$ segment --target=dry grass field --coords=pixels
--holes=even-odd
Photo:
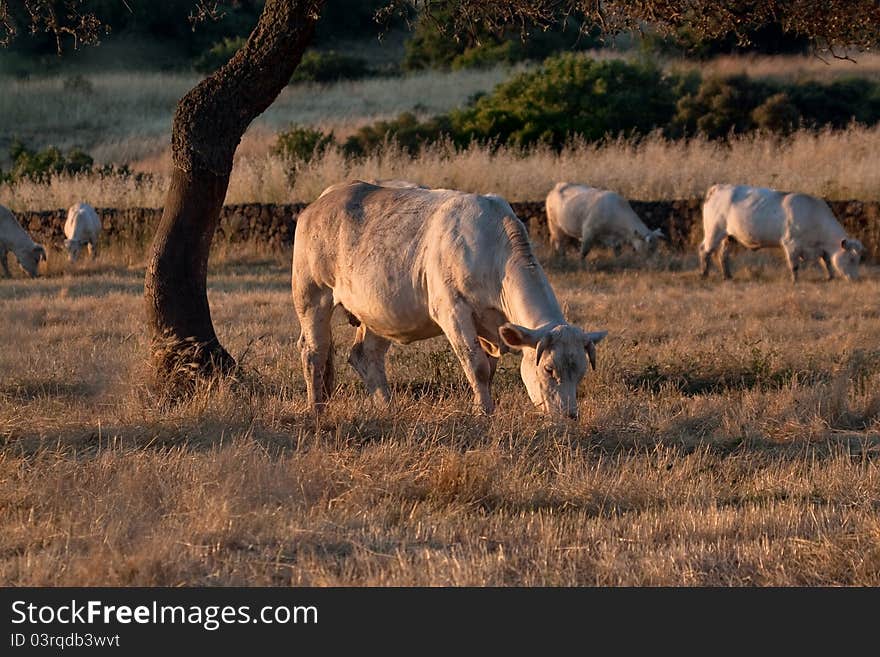
[[[735,281],[700,280],[694,256],[660,253],[645,265],[597,252],[586,270],[538,250],[571,321],[611,331],[599,350],[599,368],[582,386],[582,413],[578,423],[547,421],[533,411],[518,376],[516,357],[506,355],[494,385],[499,410],[490,418],[474,416],[461,370],[442,339],[391,349],[389,375],[397,397],[390,408],[375,407],[365,398],[352,372],[341,364],[338,391],[324,417],[308,413],[295,341],[299,331],[289,297],[289,254],[219,246],[209,281],[214,318],[222,339],[245,366],[239,378],[206,385],[192,400],[160,410],[148,389],[147,345],[142,324],[143,256],[111,247],[99,261],[71,269],[56,255],[45,278],[0,280],[0,585],[880,585],[880,269],[868,268],[860,284],[824,283],[815,269],[792,287],[779,258],[744,255],[735,260]],[[343,363],[352,328],[336,317],[337,358]]]
[[[226,204],[312,202],[328,185],[347,179],[406,179],[433,187],[444,187],[482,193],[499,193],[511,201],[542,200],[558,180],[577,181],[615,190],[632,199],[649,200],[702,197],[710,185],[721,181],[764,186],[810,193],[829,199],[880,200],[880,169],[876,165],[876,154],[880,148],[880,128],[851,127],[843,131],[798,132],[786,140],[764,134],[737,138],[727,144],[701,139],[676,142],[655,134],[637,142],[622,140],[601,144],[573,144],[559,153],[540,148],[524,153],[514,149],[473,146],[462,151],[445,144],[426,148],[417,159],[393,147],[361,159],[347,159],[333,150],[298,168],[292,185],[284,161],[266,153],[270,140],[262,138],[264,151],[239,157],[233,170]],[[96,176],[54,177],[50,185],[27,182],[0,186],[0,203],[16,211],[63,208],[83,198],[97,207],[162,207],[169,177],[161,173],[146,181]],[[260,139],[252,135],[251,147]]]

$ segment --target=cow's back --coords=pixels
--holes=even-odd
[[[708,191],[703,213],[704,229],[707,234],[720,229],[748,248],[755,248],[778,245],[787,231],[786,216],[782,202],[785,195],[780,192],[766,188],[753,187],[741,185],[715,185]]]
[[[91,205],[81,202],[77,202],[69,208],[66,219],[64,229],[65,234],[68,239],[75,239],[96,242],[101,229],[101,223],[96,211]]]
[[[604,209],[608,202],[607,196],[609,192],[584,185],[571,183],[559,183],[551,193],[552,199],[548,203],[552,202],[554,206],[553,212],[557,226],[566,234],[574,238],[580,238],[585,223],[599,227],[605,222]]]
[[[336,188],[323,194],[299,216],[294,240],[293,277],[303,276],[321,286],[333,289],[335,300],[377,332],[398,338],[407,326],[417,324],[426,314],[432,296],[438,289],[455,288],[465,297],[481,293],[486,280],[498,279],[498,262],[504,251],[499,239],[502,229],[501,215],[514,213],[503,199],[479,196],[450,190],[433,190],[414,188],[389,188],[358,182]]]

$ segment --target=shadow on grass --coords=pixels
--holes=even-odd
[[[18,383],[7,383],[0,386],[0,396],[10,400],[26,402],[42,399],[79,400],[90,398],[96,393],[94,387],[84,382],[40,381],[27,381]]]
[[[726,372],[714,375],[697,373],[689,371],[661,371],[657,368],[649,367],[640,372],[623,374],[624,384],[631,390],[646,390],[654,394],[670,389],[689,397],[747,390],[773,391],[785,388],[796,381],[807,386],[830,382],[834,376],[829,372],[818,370],[807,371],[786,369],[767,372],[744,369],[738,372]]]

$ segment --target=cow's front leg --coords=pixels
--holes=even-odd
[[[494,403],[491,397],[490,387],[493,371],[489,356],[485,352],[480,344],[473,316],[473,309],[463,302],[459,301],[446,305],[441,302],[432,309],[432,318],[442,329],[461,363],[474,394],[474,403],[477,411],[489,415],[494,411]]]
[[[10,278],[11,274],[8,265],[7,255],[8,253],[6,248],[0,248],[0,269],[2,269],[3,275],[6,278]]]
[[[831,262],[830,257],[827,253],[823,252],[819,259],[819,263],[824,273],[826,281],[831,281],[834,277],[833,272],[833,268]]]
[[[348,362],[359,375],[369,394],[377,401],[383,404],[389,402],[390,396],[385,367],[385,357],[390,344],[388,340],[380,337],[368,329],[362,322],[357,328],[356,337],[349,356]]]
[[[580,254],[581,260],[585,260],[595,243],[596,237],[592,231],[588,229],[585,229],[581,237]]]

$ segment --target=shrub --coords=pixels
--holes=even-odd
[[[771,96],[752,111],[751,118],[756,128],[765,131],[789,135],[798,127],[801,117],[797,107],[792,103],[787,93],[781,92]]]
[[[84,95],[89,95],[93,94],[95,90],[94,83],[86,77],[80,74],[76,74],[65,78],[63,82],[63,87],[65,91],[76,93]]]
[[[711,138],[720,138],[732,133],[741,133],[754,129],[753,111],[773,94],[775,89],[770,83],[753,80],[745,76],[736,76],[728,78],[710,78],[703,81],[696,92],[686,94],[678,100],[676,114],[668,131],[674,136],[691,135],[699,133]]]
[[[331,82],[346,79],[358,79],[367,76],[370,72],[366,63],[363,59],[337,53],[333,51],[321,52],[309,51],[304,54],[299,65],[292,75],[291,82]]]
[[[500,85],[490,94],[479,98],[471,107],[452,112],[450,116],[456,140],[463,144],[473,139],[483,141],[496,138],[502,143],[520,146],[543,143],[559,147],[576,134],[589,141],[598,140],[609,134],[645,134],[658,127],[666,125],[676,110],[672,82],[657,69],[647,65],[631,64],[616,60],[596,61],[582,55],[567,54],[546,60],[540,69],[519,74],[509,81]]]
[[[240,37],[228,38],[228,37],[213,45],[194,60],[193,67],[196,71],[205,74],[209,74],[218,69],[231,59],[234,54],[243,46],[246,40],[244,37]]]
[[[488,68],[504,63],[510,64],[522,59],[520,47],[513,41],[505,41],[501,43],[485,43],[468,49],[453,58],[450,65],[453,70],[472,68]]]
[[[788,91],[793,103],[798,107],[808,125],[817,126],[829,125],[838,128],[844,127],[853,120],[867,124],[874,124],[880,121],[880,84],[866,79],[853,78],[834,81],[827,86],[816,82],[809,82],[794,86]]]
[[[65,154],[59,149],[53,146],[41,151],[33,151],[25,147],[21,142],[16,140],[11,144],[9,153],[14,165],[8,173],[1,176],[3,180],[13,183],[25,179],[37,182],[48,182],[54,174],[73,174],[92,171],[93,158],[80,149],[71,149]]]
[[[452,130],[449,118],[445,116],[435,117],[426,121],[420,121],[412,112],[404,112],[392,121],[380,121],[372,125],[362,127],[344,143],[343,148],[347,155],[359,156],[373,152],[388,143],[395,143],[404,150],[412,155],[418,154],[423,145],[437,142],[452,135]]]
[[[309,162],[313,157],[320,156],[329,147],[335,143],[333,133],[327,134],[320,131],[292,124],[287,131],[279,133],[272,149],[272,153],[290,162]]]

